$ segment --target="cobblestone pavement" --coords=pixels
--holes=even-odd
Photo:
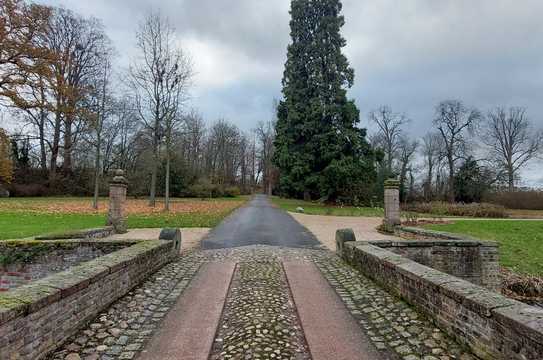
[[[211,359],[309,359],[307,346],[290,294],[283,271],[281,263],[277,261],[245,261],[239,263],[234,276],[226,305],[215,341]]]
[[[87,360],[133,359],[151,337],[168,311],[175,303],[203,262],[204,257],[196,253],[186,255],[178,261],[169,264],[157,272],[141,285],[113,304],[108,310],[101,313],[84,329],[68,340],[63,347],[50,356],[50,359]]]
[[[238,263],[213,348],[211,359],[310,359],[280,262],[284,260],[298,260],[314,262],[376,347],[388,358],[407,360],[447,360],[452,359],[471,360],[475,359],[426,319],[401,300],[392,296],[327,250],[293,249],[262,246],[251,246],[242,248],[200,251],[185,253],[176,261],[166,266],[94,319],[87,327],[71,338],[50,359],[89,360],[132,359],[136,357],[204,262],[215,261],[232,261]]]
[[[406,360],[447,360],[452,359],[471,360],[475,359],[454,341],[403,301],[391,295],[337,257],[322,258],[317,256],[315,261],[321,272],[336,291],[347,307],[349,311],[358,321],[377,349],[394,354],[398,358]]]

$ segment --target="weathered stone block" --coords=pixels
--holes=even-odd
[[[181,229],[166,228],[161,230],[159,237],[160,240],[166,240],[173,241],[173,245],[174,249],[178,252],[181,250],[182,238],[182,234],[180,230]]]

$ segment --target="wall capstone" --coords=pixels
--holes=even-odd
[[[159,236],[159,240],[168,240],[173,241],[173,246],[177,253],[179,253],[181,249],[182,238],[182,234],[180,230],[181,229],[166,228],[161,230],[161,232]]]

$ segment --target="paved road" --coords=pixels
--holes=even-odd
[[[239,209],[226,219],[217,227],[202,241],[202,249],[213,249],[228,248],[255,245],[264,245],[290,247],[317,247],[321,246],[318,240],[305,228],[284,211],[277,208],[273,207],[265,195],[257,195],[249,204]]]

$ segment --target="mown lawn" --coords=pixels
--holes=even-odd
[[[451,224],[429,225],[424,227],[429,229],[454,233],[463,234],[482,240],[493,240],[499,242],[500,246],[501,265],[517,272],[528,274],[543,276],[543,221],[501,220],[458,220]]]
[[[102,199],[99,210],[91,209],[91,200],[87,198],[25,198],[19,199],[13,198],[11,199],[0,199],[0,240],[31,237],[42,234],[84,229],[104,226],[107,212],[107,199]],[[145,200],[129,200],[127,206],[128,228],[194,227],[213,227],[233,211],[247,201],[250,197],[238,197],[236,198],[214,199],[174,199],[171,205],[171,210],[168,214],[163,211],[163,204],[159,202],[155,208],[149,208]]]
[[[288,211],[295,212],[298,207],[302,207],[305,214],[314,215],[348,216],[384,217],[384,210],[381,208],[361,207],[343,206],[336,206],[326,205],[316,202],[309,202],[301,200],[289,199],[274,197],[271,200],[275,205],[284,210]]]

